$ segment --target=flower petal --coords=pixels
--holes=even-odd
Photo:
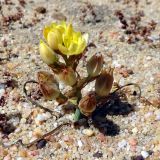
[[[39,46],[40,55],[42,59],[45,63],[49,65],[52,64],[58,60],[58,58],[55,52],[49,47],[41,40]]]
[[[45,39],[46,41],[47,39],[48,33],[50,32],[51,28],[50,26],[45,26],[43,30],[43,35]]]
[[[65,28],[63,26],[59,25],[55,27],[57,28],[56,29],[62,34],[65,32]]]
[[[78,41],[78,45],[76,53],[79,54],[83,52],[86,46],[86,42],[81,36]]]
[[[61,53],[62,53],[66,55],[68,55],[68,49],[61,44],[59,44],[58,47]]]
[[[57,50],[58,48],[58,37],[55,32],[49,32],[47,37],[47,41],[49,45],[53,50]]]
[[[65,47],[68,48],[70,44],[71,40],[71,38],[65,34],[64,34],[62,38],[63,38],[63,42]]]
[[[76,54],[77,49],[78,45],[75,43],[71,43],[68,49],[69,51],[68,55],[72,55]]]
[[[73,40],[74,42],[78,42],[78,38],[81,37],[81,33],[79,32],[74,32],[73,35]]]
[[[62,43],[62,39],[61,35],[58,30],[55,30],[53,33],[52,31],[48,33],[47,40],[47,41],[49,45],[53,50],[57,50],[58,48],[58,44],[61,44]]]
[[[69,37],[71,37],[73,32],[73,29],[72,24],[69,24],[66,29],[66,35]]]

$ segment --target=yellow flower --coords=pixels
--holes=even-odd
[[[53,23],[49,26],[46,26],[43,31],[43,34],[45,39],[50,47],[51,48],[54,50],[58,50],[58,44],[62,44],[62,34],[64,31],[64,27],[60,26],[57,26],[57,24]]]
[[[41,40],[39,46],[40,55],[42,59],[45,63],[49,65],[55,63],[58,59],[58,58],[54,51],[49,47]]]
[[[52,23],[51,25],[47,26],[44,28],[43,33],[45,39],[50,47],[51,48],[54,50],[58,50],[63,54],[64,54],[68,56],[81,54],[84,50],[87,44],[88,39],[88,35],[87,34],[83,35],[79,32],[74,31],[72,24],[66,24],[66,22],[61,22],[60,24]]]

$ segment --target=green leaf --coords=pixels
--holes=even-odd
[[[74,120],[77,121],[79,120],[81,116],[81,112],[80,112],[79,108],[77,108],[74,115]]]

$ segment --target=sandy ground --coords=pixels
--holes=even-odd
[[[103,160],[141,160],[145,159],[156,160],[160,160],[160,112],[159,108],[160,100],[160,9],[160,0],[142,0],[138,1],[134,0],[89,0],[91,1],[74,0],[1,0],[0,33],[0,125],[3,120],[2,114],[8,115],[19,113],[16,117],[11,117],[10,122],[17,128],[8,135],[0,131],[0,160],[26,160],[30,159],[41,160],[49,160],[54,159],[59,160],[94,160],[98,159]],[[73,25],[76,29],[89,34],[90,46],[86,56],[89,57],[95,53],[100,52],[105,58],[106,66],[112,65],[116,67],[114,74],[115,81],[122,85],[133,82],[138,84],[141,87],[143,99],[137,101],[134,105],[134,109],[132,109],[133,105],[119,104],[114,104],[114,108],[109,108],[107,112],[105,124],[106,132],[102,133],[99,129],[92,125],[89,127],[89,131],[93,133],[91,137],[85,134],[83,126],[78,129],[73,127],[65,126],[59,133],[48,137],[46,145],[42,144],[42,148],[38,150],[37,146],[26,148],[20,145],[14,145],[8,148],[3,147],[1,143],[12,143],[19,139],[25,144],[30,142],[56,127],[57,125],[67,121],[72,120],[72,113],[67,114],[63,117],[57,120],[51,115],[28,102],[24,96],[23,89],[23,85],[27,80],[36,79],[36,75],[37,71],[42,70],[48,71],[48,67],[43,63],[39,56],[38,47],[39,41],[42,37],[42,30],[44,26],[54,21],[58,22],[64,20],[73,21]],[[53,101],[45,101],[38,92],[33,91],[43,106],[60,112],[62,108]],[[47,114],[48,118],[43,123],[37,122],[36,117],[41,114]],[[83,74],[86,70],[81,64],[78,71]],[[93,90],[92,84],[83,91]],[[133,30],[132,25],[136,26]],[[5,56],[9,59],[4,60]],[[141,19],[137,21],[137,17]]]

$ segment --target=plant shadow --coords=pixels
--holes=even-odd
[[[105,101],[106,102],[101,105],[98,105],[98,106],[94,112],[93,113],[91,119],[92,117],[92,123],[96,129],[97,128],[98,128],[100,132],[107,136],[114,136],[118,135],[120,131],[120,127],[111,120],[106,118],[107,115],[114,116],[123,115],[121,116],[126,116],[133,111],[134,111],[134,105],[132,105],[128,102],[120,97],[121,96],[117,94],[113,94],[110,98]],[[85,127],[89,127],[89,126],[88,122],[87,117],[83,117],[79,122],[79,125],[83,125]]]
[[[119,94],[114,94],[102,105],[98,106],[94,112],[93,112],[92,116],[92,120],[95,127],[99,129],[100,133],[101,132],[105,135],[111,136],[115,136],[119,134],[120,130],[120,127],[111,120],[107,119],[106,116],[108,115],[112,116],[116,116],[120,115],[127,116],[130,112],[134,111],[134,105],[132,105],[126,100],[122,99]]]

